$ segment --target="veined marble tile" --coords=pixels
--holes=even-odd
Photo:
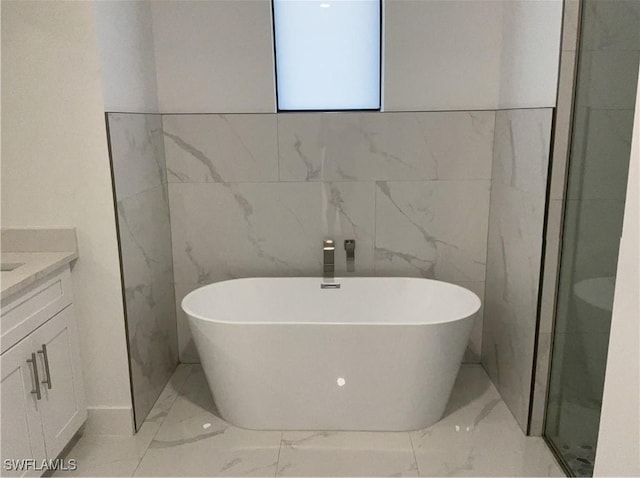
[[[409,435],[405,432],[321,432],[284,432],[278,467],[276,476],[418,476],[416,464]]]
[[[97,435],[85,435],[80,437],[77,442],[66,454],[65,460],[75,459],[77,463],[77,469],[73,471],[56,471],[53,476],[104,477],[128,477],[132,476],[145,453],[153,437],[161,425],[156,422],[145,422],[135,435],[131,436]]]
[[[501,111],[497,113],[494,163],[492,175],[482,347],[482,363],[523,431],[527,428],[536,328],[546,191],[547,174],[551,128],[551,109]]]
[[[246,446],[240,441],[235,444],[228,444],[217,449],[212,447],[211,439],[202,441],[188,447],[172,447],[165,449],[149,449],[133,476],[146,477],[206,476],[235,477],[273,477],[277,466],[279,446],[260,446],[254,445]]]
[[[480,310],[477,315],[465,353],[463,357],[463,363],[479,363],[481,359],[482,343],[482,329],[484,306],[484,298],[485,282],[456,282],[456,284],[466,288],[475,293],[480,299],[482,304]]]
[[[72,449],[66,458],[77,458],[80,468],[76,474],[83,476],[131,476],[135,469],[135,476],[419,476],[469,476],[563,476],[542,439],[524,436],[480,365],[463,365],[460,369],[456,382],[442,420],[429,428],[412,432],[324,432],[320,431],[284,432],[243,430],[219,419],[204,373],[199,365],[179,366],[139,433],[133,437],[84,436]],[[573,412],[562,414],[561,423],[583,416]]]
[[[418,465],[420,476],[564,476],[541,437],[525,437],[481,366],[462,365],[443,419],[431,427],[410,433]]]
[[[544,196],[537,201],[525,193],[501,184],[494,184],[492,191],[492,207],[489,229],[485,302],[485,319],[483,325],[483,348],[482,361],[506,402],[523,429],[527,426],[537,309],[538,288],[541,260],[542,234],[544,207]]]
[[[470,476],[517,477],[546,476],[561,477],[566,476],[556,462],[551,452],[541,437],[525,437],[514,422],[507,430],[503,427],[489,427],[479,430],[468,427],[437,427],[433,434],[416,441],[416,455],[420,476]],[[500,407],[502,413],[509,414],[507,407],[502,403]]]
[[[149,447],[136,472],[136,476],[274,476],[276,469],[282,432],[244,430],[233,426],[216,416],[216,409],[202,369],[195,365],[193,371],[188,378],[183,388],[183,392],[177,399]]]
[[[199,370],[198,365],[186,364],[179,364],[155,403],[145,422],[156,422],[161,424],[164,420],[173,406],[176,400],[183,391],[188,379],[192,373]]]
[[[190,364],[188,366],[190,371],[179,391],[179,395],[174,402],[164,422],[167,426],[164,427],[164,431],[155,438],[162,439],[171,436],[175,434],[174,426],[178,425],[197,418],[213,418],[216,424],[224,427],[217,415],[217,410],[203,370],[200,364]],[[194,433],[198,433],[202,430],[209,429],[210,427],[203,428],[201,427],[190,430]],[[181,430],[180,433],[184,432],[188,434],[189,430]]]
[[[430,181],[378,182],[376,186],[376,240],[375,263],[377,275],[402,276],[417,276],[455,282],[466,281],[482,282],[485,276],[486,243],[489,207],[489,181]]]
[[[278,114],[278,136],[280,163],[280,181],[335,181],[445,179],[490,179],[491,161],[495,113],[490,111],[473,112],[379,113],[328,113]]]
[[[520,313],[537,303],[537,289],[541,259],[541,238],[544,209],[543,198],[536,198],[500,184],[494,184],[492,191],[492,213],[489,226],[487,277],[487,289],[500,292],[498,295],[503,302],[513,304]],[[542,199],[539,203],[536,199]]]
[[[82,476],[86,477],[111,476],[132,476],[152,440],[184,386],[186,380],[192,372],[192,365],[179,365],[162,392],[149,415],[142,426],[134,436],[82,435],[65,456],[66,460],[73,459],[77,460],[78,469],[74,471],[56,472],[53,476]]]
[[[109,139],[114,173],[116,197],[118,201],[125,199],[153,187],[159,186],[166,181],[166,175],[163,140],[162,135],[162,115],[149,114],[109,113],[107,117],[109,129]]]
[[[152,440],[177,399],[191,373],[200,368],[189,365],[179,365],[160,395],[153,408],[140,428],[134,436],[82,435],[65,456],[66,460],[73,459],[77,460],[78,469],[74,471],[54,473],[54,476],[79,476],[88,477],[111,476],[132,476],[146,452]]]
[[[624,201],[626,194],[626,190],[633,126],[633,110],[608,110],[590,109],[588,112],[586,139],[584,154],[572,156],[571,172],[567,192],[567,199],[616,199]]]
[[[193,340],[190,330],[187,317],[181,306],[181,302],[187,294],[201,286],[198,284],[187,284],[175,283],[177,329],[178,345],[179,358],[181,363],[190,364],[196,364],[201,362]]]
[[[364,182],[319,183],[297,183],[180,184],[170,184],[170,191],[175,277],[176,283],[201,284],[239,277],[284,276],[320,276],[322,272],[322,241],[330,237],[337,242],[336,261],[336,275],[373,275],[374,207],[374,184]],[[343,239],[353,239],[357,241],[354,273],[346,273],[346,255],[342,247]]]
[[[549,158],[552,108],[540,109],[505,110],[496,112],[496,125],[494,147],[494,158],[492,174],[492,181],[506,185],[523,192],[542,194],[546,191],[547,173]]]
[[[138,427],[148,413],[173,372],[178,361],[174,291],[172,281],[173,274],[170,238],[171,238],[166,187],[162,185],[118,202],[118,220],[123,267],[129,348],[136,419]]]
[[[483,342],[482,363],[498,388],[502,397],[523,430],[527,428],[529,399],[531,382],[531,368],[533,364],[533,349],[534,331],[529,332],[522,327],[515,326],[517,319],[514,313],[503,304],[493,304],[489,298],[486,303],[486,312],[483,327]],[[520,343],[527,344],[526,348],[519,348]],[[495,314],[495,318],[489,316],[490,312]]]
[[[167,165],[168,182],[233,182],[274,181],[278,180],[277,139],[277,120],[274,114],[204,114],[200,115],[163,115],[163,124]]]

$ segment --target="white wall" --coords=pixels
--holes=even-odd
[[[623,228],[620,245],[609,347],[594,476],[640,476],[640,301],[638,294],[640,287],[639,223],[640,209],[639,201],[640,177],[640,81],[636,100],[634,128]]]
[[[562,12],[562,0],[533,1],[529,0],[493,0],[461,1],[439,0],[422,1],[408,0],[385,1],[384,80],[384,110],[391,111],[555,107]]]
[[[95,6],[96,29],[98,37],[105,109],[111,112],[139,112],[149,113],[158,112],[158,103],[152,26],[149,0],[97,0],[92,2]]]
[[[71,226],[77,228],[80,256],[72,271],[76,309],[80,333],[87,403],[90,407],[90,419],[100,430],[115,433],[131,433],[131,403],[113,201],[105,128],[103,95],[100,78],[100,66],[93,6],[90,2],[2,1],[2,10],[2,209],[2,227],[36,226]]]
[[[160,111],[164,113],[182,113],[223,112],[232,113],[275,112],[275,83],[270,0],[222,0],[210,1],[186,0],[152,2],[153,25]]]
[[[555,106],[562,10],[562,0],[482,0],[472,1],[430,0],[394,0],[385,2],[384,81],[384,109],[389,111],[450,110],[545,107]],[[274,112],[276,108],[270,0],[265,0],[152,1],[154,44],[160,112],[166,113],[221,113]]]
[[[563,7],[562,0],[507,0],[502,2],[502,30],[499,91],[497,107],[501,109],[512,108],[524,108],[551,107],[556,105],[561,36],[562,14]]]

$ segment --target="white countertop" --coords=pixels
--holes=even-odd
[[[77,258],[78,254],[75,231],[74,229],[2,229],[2,251],[0,255],[0,261],[3,265],[8,264],[22,264],[12,270],[0,272],[0,296],[2,300],[13,295],[53,272],[62,268]]]
[[[1,287],[0,298],[4,299],[16,293],[25,288],[54,271],[63,267],[78,257],[77,252],[4,252],[0,254],[0,260],[3,264],[8,263],[21,263],[23,264],[11,271],[4,271],[0,272],[0,279]]]

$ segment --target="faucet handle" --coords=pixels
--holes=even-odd
[[[352,254],[355,250],[356,242],[355,244],[355,239],[348,239],[344,241],[344,248],[347,252],[348,254]]]
[[[348,239],[344,241],[344,246],[346,253],[346,260],[347,272],[355,272],[355,239]]]

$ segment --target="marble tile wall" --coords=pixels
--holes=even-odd
[[[527,431],[533,366],[542,247],[551,129],[552,109],[503,110],[496,113],[494,152],[492,175],[482,347],[482,363],[523,431]]]
[[[115,188],[127,325],[129,356],[136,428],[142,424],[174,371],[178,361],[174,288],[168,191],[167,187],[161,115],[148,114],[117,114],[109,113],[108,117],[114,184]]]
[[[495,111],[471,112],[251,114],[199,115],[162,115],[168,181],[180,357],[183,362],[198,362],[185,318],[178,305],[185,294],[206,283],[249,276],[321,275],[322,266],[321,241],[332,237],[340,245],[344,239],[357,239],[355,274],[428,277],[454,282],[474,290],[481,298],[484,294],[485,269]],[[482,319],[475,327],[465,360],[478,362],[481,348]],[[336,275],[347,275],[344,253],[339,246],[336,256]]]

